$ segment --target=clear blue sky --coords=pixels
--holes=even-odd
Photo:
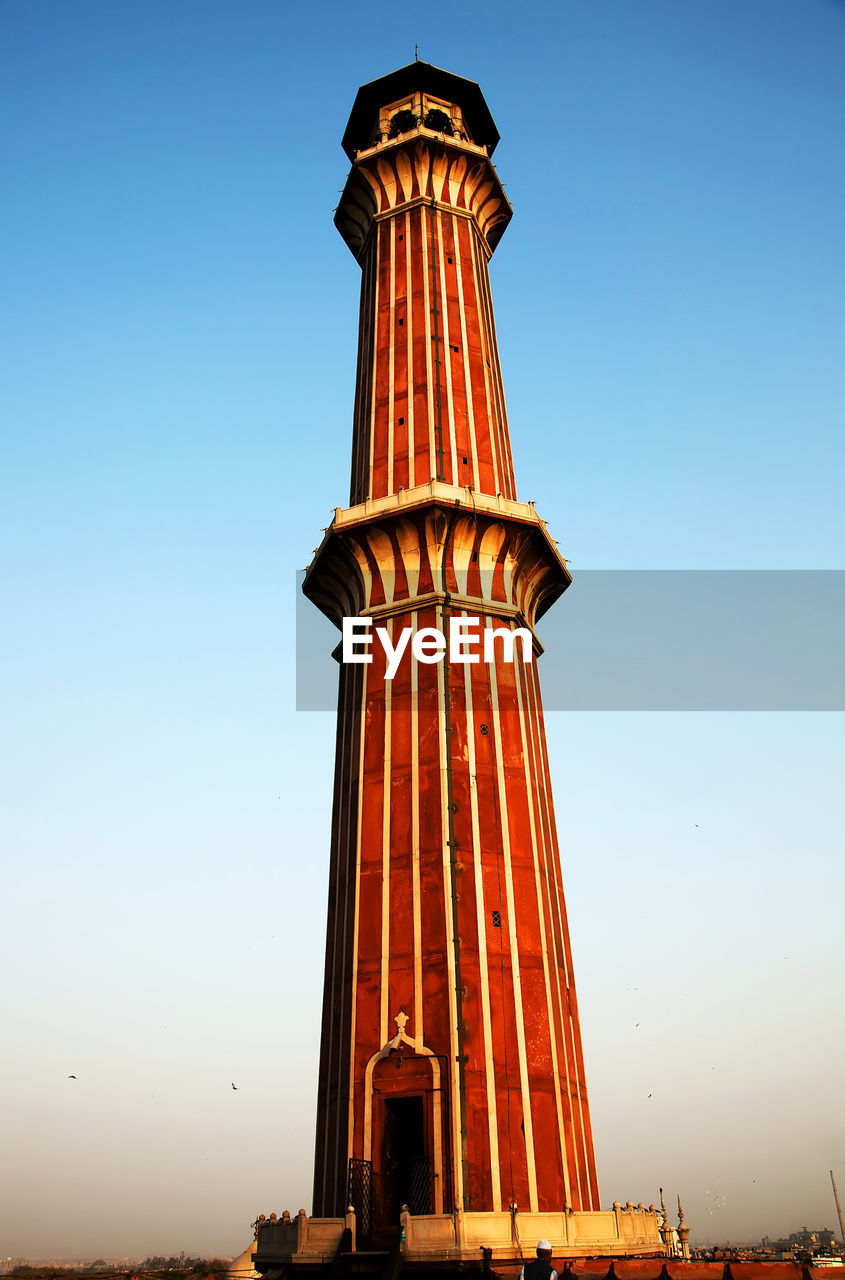
[[[495,159],[516,213],[491,267],[520,496],[535,499],[577,572],[581,568],[843,568],[842,493],[845,308],[845,5],[828,0],[532,0],[428,6],[217,0],[4,0],[0,5],[2,129],[2,582],[3,974],[0,1071],[4,1201],[0,1257],[240,1251],[256,1212],[309,1207],[334,732],[330,715],[293,712],[293,586],[334,506],[347,501],[359,270],[330,221],[348,166],[338,144],[357,85],[420,56],[480,82],[503,137]],[[827,1169],[844,1174],[841,715],[556,715],[548,725],[604,1203],[682,1192],[695,1239],[748,1238],[834,1222]]]

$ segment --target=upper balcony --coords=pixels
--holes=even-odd
[[[342,141],[343,147],[350,160],[355,161],[361,153],[382,146],[403,134],[420,131],[448,137],[465,144],[480,154],[492,155],[499,140],[499,134],[478,84],[424,62],[417,61],[359,88]]]
[[[500,138],[478,84],[417,61],[359,89],[342,143],[353,165],[336,212],[335,223],[354,255],[360,260],[376,220],[420,203],[435,204],[469,216],[477,226],[488,255],[493,252],[513,213],[490,157]]]
[[[464,150],[481,157],[489,157],[489,145],[474,142],[460,105],[426,92],[419,91],[404,96],[380,108],[370,144],[357,149],[355,158],[358,162],[377,152],[416,135],[427,136],[458,145]]]

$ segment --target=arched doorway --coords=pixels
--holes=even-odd
[[[413,1214],[442,1214],[450,1201],[444,1162],[444,1126],[446,1121],[440,1060],[427,1047],[406,1035],[407,1016],[401,1013],[395,1018],[399,1033],[370,1059],[365,1075],[363,1160],[350,1160],[350,1199],[359,1214],[359,1224],[371,1239],[398,1227],[401,1205],[405,1204]]]
[[[387,1224],[399,1221],[400,1208],[405,1203],[412,1214],[431,1214],[434,1210],[434,1128],[433,1083],[430,1059],[405,1052],[395,1049],[376,1064],[372,1077],[373,1105],[372,1117],[373,1127],[372,1155],[374,1188],[380,1207],[379,1217]]]

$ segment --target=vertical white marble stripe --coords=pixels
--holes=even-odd
[[[428,209],[424,206],[419,206],[419,219],[423,264],[423,292],[425,327],[426,385],[429,445],[429,480],[437,477],[437,455],[434,400],[434,382],[432,352],[432,327],[431,266],[429,248],[429,235],[430,221]],[[418,477],[418,483],[424,483],[423,477]]]
[[[347,717],[339,743],[339,758],[336,762],[337,782],[336,802],[338,807],[337,824],[335,833],[334,918],[331,973],[326,975],[326,990],[323,1003],[334,1009],[338,1000],[338,989],[341,1009],[340,1017],[336,1020],[333,1016],[328,1019],[327,1070],[326,1085],[336,1071],[334,1062],[335,1050],[335,1025],[341,1030],[344,988],[343,975],[349,902],[348,887],[348,875],[351,834],[349,827],[352,787],[343,789],[347,770],[350,766],[349,752],[351,745],[352,724]],[[321,1196],[325,1202],[329,1160],[329,1124],[326,1118],[323,1150]],[[343,865],[347,878],[347,892],[343,894],[343,929],[340,957],[338,952],[341,870]],[[338,1098],[336,1109],[336,1121],[334,1141],[334,1173],[336,1182],[339,1144],[341,1106]],[[345,688],[342,706],[348,703]]]
[[[565,913],[560,894],[556,863],[559,855],[550,822],[548,803],[550,799],[550,781],[540,733],[539,678],[535,667],[526,677],[529,688],[529,709],[532,728],[531,741],[533,772],[538,781],[542,780],[547,803],[542,804],[546,867],[551,906],[553,896],[553,916],[560,935],[564,969],[565,994],[561,988],[559,967],[555,964],[555,981],[564,1059],[564,1072],[572,1122],[572,1139],[575,1179],[580,1191],[586,1176],[582,1173],[583,1125],[580,1096],[577,1090],[578,1060],[571,1034],[572,1027],[569,1006],[570,977],[568,973],[565,942],[566,934]]]
[[[424,1009],[423,994],[420,866],[419,785],[419,748],[418,663],[412,654],[409,659],[410,664],[411,696],[410,719],[411,753],[411,815],[412,861],[413,928],[414,950],[414,1036],[420,1044],[424,1043]],[[417,630],[418,616],[415,610],[409,619],[414,634]]]
[[[568,936],[565,906],[561,889],[560,858],[555,828],[550,770],[543,730],[542,706],[538,675],[535,669],[531,676],[532,721],[535,727],[534,732],[537,776],[542,779],[544,796],[542,805],[545,829],[547,834],[549,867],[555,873],[549,877],[554,889],[558,919],[562,938]],[[565,985],[567,990],[572,984],[566,948],[562,946]]]
[[[480,992],[485,1068],[493,1211],[501,1211],[502,1205],[495,1072],[494,1066],[487,945],[486,921],[476,769],[475,732],[471,675],[472,666],[465,664],[465,670],[467,764],[470,782],[470,805],[478,939]],[[463,616],[468,616],[464,609]]]
[[[553,898],[552,916],[560,933],[565,987],[569,989],[570,980],[565,943],[566,926],[564,905],[559,890],[559,853],[551,820],[550,802],[551,798],[549,773],[543,755],[540,727],[539,680],[535,669],[530,675],[526,672],[528,712],[532,730],[530,738],[532,757],[532,770],[545,795],[543,800],[537,799],[540,810],[549,893]],[[561,998],[560,1007],[561,1020],[566,1017],[566,1007]]]
[[[363,260],[363,287],[361,313],[361,330],[359,348],[359,384],[356,411],[357,428],[353,478],[355,501],[359,501],[366,492],[365,483],[367,439],[367,407],[369,400],[369,385],[368,336],[371,324],[370,303],[370,265],[372,254],[368,253]]]
[[[359,489],[359,476],[362,422],[361,404],[362,400],[362,385],[365,374],[363,361],[364,345],[364,337],[366,325],[366,295],[367,273],[366,259],[362,263],[362,271],[359,306],[359,322],[356,381],[353,414],[353,445],[350,481],[350,504],[354,505]]]
[[[368,453],[368,412],[371,366],[369,338],[372,327],[372,264],[375,247],[374,241],[362,262],[362,285],[358,358],[359,362],[358,376],[356,385],[354,463],[352,478],[352,501],[359,501],[366,493],[366,460]]]
[[[494,476],[494,492],[504,492],[503,488],[495,436],[492,379],[493,362],[490,350],[490,337],[483,291],[479,278],[479,272],[486,269],[486,264],[478,262],[479,250],[475,230],[472,226],[471,231],[473,282],[479,309],[479,326],[481,338],[481,350],[483,366],[485,400]]]
[[[389,495],[394,489],[394,399],[395,373],[396,315],[396,218],[392,217],[388,221],[389,228],[390,268],[390,288],[388,330],[389,337],[388,350],[388,394],[387,417],[387,473],[386,490]]]
[[[372,336],[370,360],[369,417],[369,470],[367,496],[373,496],[374,474],[375,412],[376,388],[376,368],[378,348],[379,316],[379,281],[380,277],[379,258],[382,249],[383,223],[379,223],[376,227],[372,315]]]
[[[451,852],[449,844],[449,827],[448,812],[449,796],[448,771],[450,767],[446,729],[446,717],[449,713],[446,683],[446,663],[442,662],[437,666],[438,708],[438,729],[440,764],[440,798],[445,927],[446,933],[450,1038],[450,1115],[452,1130],[452,1170],[455,1208],[462,1208],[464,1197],[461,1128],[460,1072],[458,1062],[459,1048],[456,982],[456,942],[453,926]],[[436,625],[442,632],[445,628],[444,610],[439,604],[436,609]]]
[[[384,680],[383,684],[385,700],[382,833],[382,901],[381,946],[380,1009],[380,1046],[388,1041],[389,1009],[390,930],[390,819],[391,797],[392,731],[392,681]],[[393,630],[393,618],[386,618],[384,623],[392,642]]]
[[[360,697],[359,758],[357,783],[358,805],[355,847],[355,901],[353,927],[351,989],[348,1126],[347,1157],[351,1157],[354,1151],[354,1107],[357,992],[361,853],[363,807],[362,803],[364,780],[364,744],[366,724],[367,679],[368,665],[362,664],[361,692]]]
[[[363,491],[367,497],[372,495],[372,460],[374,448],[374,410],[376,351],[376,320],[379,240],[378,231],[374,237],[373,249],[370,261],[370,296],[368,340],[369,346],[366,416],[367,446],[362,458],[362,469]]]
[[[458,486],[457,448],[452,380],[451,341],[449,321],[446,274],[446,256],[443,231],[443,216],[439,207],[435,214],[437,231],[437,262],[439,281],[440,334],[442,339],[440,346],[441,362],[441,374],[445,373],[446,412],[443,427],[444,433],[448,433],[448,442],[451,459],[451,483]]]
[[[496,421],[498,445],[501,457],[501,467],[503,482],[506,487],[503,491],[511,498],[514,494],[512,479],[512,466],[509,441],[509,432],[502,371],[495,321],[495,317],[488,268],[484,273],[484,283],[491,336],[491,348],[494,354],[494,385],[496,405]]]
[[[496,411],[496,422],[501,461],[502,478],[504,486],[502,492],[508,497],[515,496],[511,479],[512,471],[512,462],[509,438],[509,433],[494,311],[487,264],[480,269],[490,338],[491,360],[494,375],[493,382]]]
[[[531,1212],[538,1212],[536,1167],[528,1074],[524,1014],[522,999],[510,844],[508,811],[503,759],[503,742],[496,665],[489,664],[492,715],[494,730],[494,751],[501,830],[514,1001],[516,1030],[529,1194],[529,1207]],[[486,616],[485,627],[492,628],[492,619]]]
[[[478,489],[478,453],[475,424],[467,330],[466,307],[463,283],[463,274],[466,264],[460,252],[459,224],[464,220],[452,214],[452,229],[455,248],[454,252],[461,328],[461,349],[463,357],[463,363],[468,431],[470,443],[472,487]],[[473,231],[469,230],[470,237]]]
[[[584,1209],[592,1209],[591,1198],[591,1192],[589,1174],[589,1155],[587,1147],[587,1132],[583,1114],[582,1086],[579,1080],[576,1085],[577,1091],[579,1113],[581,1121],[580,1128],[581,1146],[584,1164],[584,1196],[585,1200]],[[575,1025],[573,1014],[570,1011],[570,1031],[572,1040],[574,1045],[578,1034],[578,1030]]]
[[[413,372],[413,285],[411,265],[411,220],[410,215],[407,211],[404,216],[404,235],[406,270],[406,303],[405,310],[407,383],[407,409],[406,414],[408,446],[409,487],[414,487],[417,482],[416,475]]]
[[[547,1008],[546,1013],[550,1042],[560,1154],[567,1206],[572,1204],[570,1190],[560,1078],[556,1043],[557,1037],[557,1021],[554,1015],[549,960],[549,949],[545,895],[543,891],[535,811],[536,798],[532,772],[529,766],[531,757],[526,726],[526,708],[522,687],[525,676],[525,665],[521,661],[515,669],[525,787],[528,801],[529,827],[534,867],[536,900],[539,919],[544,981]],[[545,870],[546,862],[545,856],[542,862]],[[550,911],[548,919],[550,924],[552,917]]]

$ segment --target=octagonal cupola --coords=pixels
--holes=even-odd
[[[491,158],[500,136],[477,83],[418,61],[360,87],[341,143],[353,165],[335,215],[336,226],[359,261],[378,221],[424,203],[471,218],[481,237],[485,254],[492,253],[510,219],[511,210]]]
[[[499,135],[478,84],[424,62],[418,61],[360,87],[341,143],[349,158],[354,161],[360,153],[412,133],[433,134],[472,144],[490,156],[499,140]]]

